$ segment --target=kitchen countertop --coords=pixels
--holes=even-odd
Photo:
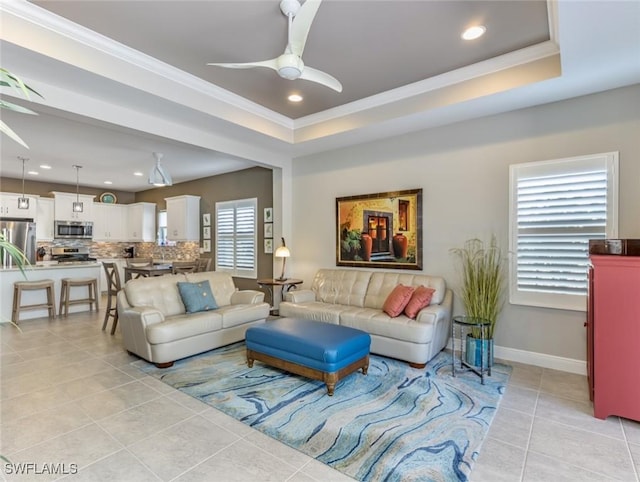
[[[8,268],[0,269],[0,318],[11,321],[14,282],[19,281],[35,281],[43,279],[51,279],[54,283],[56,310],[59,305],[61,281],[63,278],[84,277],[97,278],[100,286],[101,282],[102,264],[97,262],[89,261],[82,264],[64,263],[60,264],[48,262],[39,262],[24,268],[24,273],[18,268]],[[22,292],[22,304],[25,305],[42,303],[43,290]],[[20,322],[34,318],[46,317],[48,313],[46,309],[35,309],[22,312]],[[75,304],[69,307],[69,313],[88,311],[91,305],[87,304]],[[71,298],[77,298],[86,297],[86,287],[83,292],[82,287],[72,287]]]
[[[93,261],[80,262],[68,263],[59,263],[55,261],[42,261],[28,266],[24,266],[24,271],[48,269],[58,269],[81,268],[85,268],[102,267],[101,263]],[[0,271],[5,272],[18,272],[21,270],[17,267],[12,267],[10,268],[0,268]]]

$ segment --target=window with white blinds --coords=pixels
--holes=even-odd
[[[257,278],[257,198],[223,202],[216,203],[215,210],[216,218],[215,222],[216,230],[216,271],[228,272],[234,276],[249,278]]]
[[[586,308],[587,276],[589,263],[588,240],[617,237],[618,152],[572,158],[514,165],[510,166],[510,303],[584,311]]]

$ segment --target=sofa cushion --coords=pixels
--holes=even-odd
[[[428,343],[432,341],[433,335],[433,324],[420,322],[401,315],[394,318],[390,317],[385,313],[377,309],[363,308],[356,308],[343,312],[340,318],[340,324],[346,326],[363,330],[367,332],[371,335],[420,344]]]
[[[387,297],[383,305],[382,310],[391,317],[395,317],[401,314],[407,305],[415,289],[415,288],[398,284]]]
[[[383,304],[391,291],[399,284],[416,287],[422,285],[426,287],[435,289],[432,299],[432,303],[439,304],[443,302],[446,292],[446,286],[444,278],[424,275],[406,274],[383,272],[376,272],[372,274],[366,293],[364,302],[364,306],[368,308],[382,309]]]
[[[316,293],[316,301],[319,301],[332,304],[338,304],[364,307],[364,300],[372,273],[367,271],[361,271],[338,269],[320,269],[316,274],[312,283],[311,289]]]
[[[411,297],[404,310],[404,314],[409,318],[414,319],[420,310],[426,307],[430,304],[433,294],[436,291],[432,288],[427,288],[421,285],[416,288]]]
[[[180,282],[176,283],[182,300],[185,306],[187,313],[194,313],[204,311],[214,310],[218,308],[217,304],[211,290],[210,282],[207,280],[198,283]]]
[[[334,324],[339,324],[340,316],[342,312],[349,309],[349,306],[331,304],[314,301],[315,302],[305,302],[301,303],[287,302],[280,303],[279,310],[280,316],[326,322]]]
[[[222,328],[222,316],[216,311],[210,311],[183,315],[175,317],[171,317],[160,323],[152,324],[146,327],[146,336],[149,343],[154,344],[170,343],[178,340],[185,339],[219,330]]]
[[[182,281],[186,281],[184,274],[179,274],[173,275],[169,274],[163,276],[139,278],[128,281],[124,286],[124,290],[128,303],[134,307],[139,307],[143,306],[152,307],[160,311],[165,316],[173,316],[185,313],[185,308],[177,287],[177,282]]]
[[[237,290],[232,277],[229,273],[210,271],[205,272],[195,273],[185,273],[186,281],[194,283],[205,281],[209,281],[213,295],[219,308],[231,304],[231,296]]]

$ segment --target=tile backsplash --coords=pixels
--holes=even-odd
[[[37,247],[44,247],[48,255],[50,255],[52,247],[90,247],[90,256],[99,259],[123,258],[125,253],[125,248],[135,245],[137,257],[152,257],[155,259],[178,260],[190,260],[200,258],[199,243],[195,242],[177,242],[175,246],[159,246],[155,243],[98,242],[94,242],[82,240],[60,240],[52,242],[38,242]]]

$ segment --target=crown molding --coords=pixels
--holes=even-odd
[[[0,2],[0,12],[12,15],[29,23],[45,29],[55,34],[63,36],[89,48],[179,84],[187,88],[250,114],[257,116],[287,129],[293,129],[293,120],[245,98],[163,62],[155,58],[131,48],[105,36],[50,12],[34,4],[24,1]]]

